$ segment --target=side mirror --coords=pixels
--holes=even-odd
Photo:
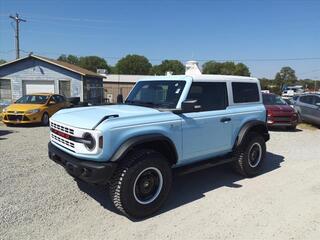
[[[183,101],[181,106],[182,112],[196,112],[201,110],[201,105],[198,104],[198,100],[186,100],[184,101]]]
[[[51,102],[50,100],[48,105],[52,105],[56,104],[56,102],[51,100]]]
[[[117,95],[117,103],[123,103],[123,96],[124,95],[121,94]]]

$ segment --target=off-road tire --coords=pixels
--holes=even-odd
[[[129,154],[120,164],[110,181],[109,188],[110,197],[115,207],[124,214],[135,219],[141,219],[149,216],[158,211],[167,198],[171,189],[172,179],[172,171],[168,161],[162,154],[153,150],[146,149],[142,149]],[[162,182],[162,187],[157,197],[151,202],[147,204],[140,204],[134,193],[134,187],[139,175],[149,168],[153,168],[158,169],[161,173],[163,181]]]
[[[49,123],[49,116],[47,112],[46,112],[44,113],[43,114],[41,119],[41,123],[43,126],[47,126]]]
[[[265,159],[266,151],[266,146],[264,137],[260,134],[255,132],[251,132],[247,134],[245,141],[240,145],[236,151],[235,156],[235,160],[233,163],[233,167],[237,172],[246,177],[251,177],[255,176],[261,172],[261,168],[263,167]],[[256,146],[260,145],[261,149],[261,157],[257,165],[253,167],[250,163],[249,156],[249,151],[252,149],[253,145]]]

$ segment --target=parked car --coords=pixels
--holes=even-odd
[[[306,122],[318,125],[320,125],[320,94],[307,94],[305,95],[299,96],[296,102],[295,103],[294,107],[298,114],[300,120]]]
[[[267,123],[269,127],[286,127],[286,128],[294,130],[295,129],[298,122],[297,115],[297,114],[294,109],[294,108],[289,105],[279,96],[275,94],[270,93],[268,94],[262,93],[263,98],[263,102],[266,108],[267,112]]]
[[[109,183],[109,190],[111,199],[115,207],[123,213],[134,218],[143,218],[151,215],[161,207],[167,198],[170,191],[172,179],[172,168],[188,171],[197,169],[207,166],[213,166],[230,162],[239,173],[250,178],[260,173],[265,159],[266,149],[265,142],[269,140],[268,130],[266,124],[266,111],[262,101],[259,82],[256,78],[214,75],[202,75],[188,76],[181,76],[157,76],[138,81],[126,100],[124,104],[61,110],[50,118],[51,140],[48,145],[49,157],[57,163],[63,166],[69,174],[86,182],[102,184]]]
[[[3,109],[3,113],[2,120],[6,125],[13,124],[40,123],[44,125],[48,125],[50,117],[59,110],[68,106],[68,104],[63,96],[57,94],[43,93],[36,94],[32,94],[23,96],[12,104],[7,107]]]
[[[281,97],[287,104],[293,108],[294,108],[294,104],[295,100],[294,102],[293,98],[285,97]]]

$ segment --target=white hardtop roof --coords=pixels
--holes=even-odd
[[[181,80],[197,82],[201,82],[220,81],[251,81],[255,82],[259,80],[257,78],[240,76],[226,75],[222,75],[204,74],[200,74],[198,75],[192,75],[194,76],[188,75],[180,75],[160,76],[152,76],[140,79],[138,80],[141,81],[145,81],[150,80],[148,81],[157,80],[176,80],[174,81]]]

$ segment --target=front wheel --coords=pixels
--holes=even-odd
[[[49,123],[49,117],[48,113],[45,112],[42,117],[41,122],[41,123],[43,126],[47,126]]]
[[[258,133],[252,132],[247,135],[244,143],[239,148],[236,153],[234,167],[239,173],[246,177],[252,177],[258,174],[261,170],[265,158],[266,152],[266,147],[265,140],[262,135]]]
[[[166,158],[161,154],[152,150],[141,150],[128,156],[119,167],[110,182],[110,196],[113,203],[116,208],[128,216],[135,218],[144,218],[149,216],[158,211],[167,198],[171,188],[172,176],[171,168]]]

